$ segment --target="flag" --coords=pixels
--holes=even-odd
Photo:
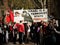
[[[14,21],[14,15],[12,11],[10,10],[9,14],[10,12],[10,18],[13,23]]]
[[[10,22],[10,16],[8,15],[6,15],[6,20],[5,18],[7,24],[8,23]]]

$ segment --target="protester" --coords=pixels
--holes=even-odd
[[[38,26],[36,22],[33,22],[30,28],[31,30],[31,39],[34,44],[36,44],[37,40],[37,34],[36,36],[37,32],[37,26]]]
[[[24,40],[23,39],[25,32],[24,27],[24,25],[21,20],[18,27],[19,35],[19,43],[22,44],[23,43],[24,45]]]
[[[5,23],[4,28],[6,31],[6,37],[5,35],[6,39],[6,43],[8,43],[8,34],[9,28],[7,24],[6,25]]]
[[[46,34],[46,38],[45,43],[46,41],[45,45],[55,45],[56,41],[55,33],[54,28],[54,26],[52,20],[48,23],[50,24],[47,26],[46,32],[47,30]]]
[[[27,23],[24,23],[25,31],[24,42],[27,43],[28,43],[27,37],[28,27]]]
[[[27,41],[29,44],[30,38],[30,25],[28,25],[27,36]]]
[[[1,25],[0,23],[0,45],[4,44],[3,43],[3,37]]]
[[[13,39],[13,26],[10,22],[8,25],[9,25],[9,41],[11,41],[12,43]]]
[[[14,23],[13,28],[13,43],[16,44],[17,38],[17,28],[16,23]]]

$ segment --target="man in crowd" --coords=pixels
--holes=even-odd
[[[19,35],[19,42],[21,45],[24,41],[23,42],[23,37],[25,32],[24,27],[24,25],[21,20],[20,23],[18,27]]]

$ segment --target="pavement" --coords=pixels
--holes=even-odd
[[[34,45],[34,43],[30,42],[26,44],[19,44],[18,42],[15,44],[12,43],[14,42],[9,42],[6,44],[3,45]]]

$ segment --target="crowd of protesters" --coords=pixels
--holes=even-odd
[[[59,26],[57,26],[55,19],[53,19],[48,22],[40,21],[42,22],[32,22],[32,25],[28,25],[28,23],[24,23],[24,25],[21,20],[20,23],[14,23],[16,22],[12,23],[6,24],[5,23],[0,21],[0,43],[1,45],[9,42],[13,42],[15,45],[17,41],[18,42],[20,43],[18,44],[23,44],[31,42],[35,44],[33,45],[37,44],[38,45],[58,45],[60,42],[60,35],[59,37],[60,33],[59,30]]]

